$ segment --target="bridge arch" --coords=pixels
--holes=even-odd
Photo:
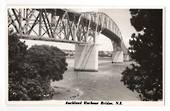
[[[64,42],[80,44],[88,44],[88,42],[92,42],[95,43],[95,39],[99,34],[100,33],[106,36],[112,41],[113,49],[113,55],[117,56],[117,52],[121,52],[121,57],[123,53],[127,53],[127,50],[123,42],[121,32],[119,28],[115,22],[106,14],[102,12],[84,12],[80,13],[71,11],[68,9],[33,9],[27,8],[21,9],[11,8],[9,9],[8,10],[8,27],[13,27],[14,31],[17,33],[20,38],[27,39],[38,40],[51,41]],[[120,61],[115,61],[119,58],[117,58],[114,60],[115,56],[113,58],[113,62],[120,62]],[[121,63],[124,60],[122,59],[121,58]]]

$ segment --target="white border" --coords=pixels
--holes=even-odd
[[[2,77],[0,77],[0,81],[2,81],[0,85],[0,110],[3,111],[22,111],[23,109],[27,111],[41,111],[54,110],[52,111],[60,110],[71,111],[69,110],[81,111],[92,110],[99,111],[108,110],[106,111],[111,111],[115,110],[115,111],[119,110],[124,111],[137,111],[135,110],[144,111],[142,110],[149,111],[161,111],[165,110],[168,111],[169,107],[168,106],[169,101],[168,101],[170,98],[168,94],[170,91],[168,87],[169,81],[169,77],[168,72],[170,72],[170,68],[168,68],[168,65],[170,61],[167,57],[169,56],[170,58],[170,53],[167,51],[170,39],[169,37],[168,39],[169,32],[165,29],[170,29],[170,27],[167,25],[170,21],[166,21],[170,19],[169,15],[166,13],[170,12],[168,5],[169,5],[168,0],[115,0],[110,0],[108,3],[108,0],[102,0],[104,1],[98,0],[50,0],[20,0],[6,0],[8,1],[1,0],[1,5],[0,3],[1,8],[0,15],[1,13],[0,22],[1,23],[0,30],[1,34],[0,41],[1,52],[5,53],[0,55],[1,62],[0,66],[2,74],[1,73]],[[6,104],[6,96],[7,98],[6,91],[6,81],[7,79],[5,75],[8,74],[7,71],[7,67],[5,66],[9,65],[6,63],[7,57],[7,51],[6,47],[8,47],[6,43],[7,43],[6,38],[6,28],[3,28],[7,25],[5,24],[6,20],[6,15],[5,8],[10,5],[16,5],[21,6],[27,4],[30,8],[34,6],[41,5],[41,7],[48,6],[46,5],[53,7],[57,5],[58,6],[67,6],[71,7],[76,6],[77,8],[84,7],[109,7],[118,9],[121,8],[149,8],[147,7],[159,8],[161,7],[165,9],[164,12],[164,25],[166,22],[166,25],[162,28],[164,28],[164,40],[163,38],[164,46],[163,44],[164,50],[164,62],[166,58],[166,63],[163,63],[164,67],[164,73],[166,77],[166,79],[164,76],[164,83],[167,83],[164,85],[165,91],[164,99],[165,101],[165,106],[158,107],[152,106],[146,107],[140,106],[136,107],[132,106],[127,107],[125,106],[121,107],[117,106],[118,107],[108,106],[99,106],[101,107],[95,106],[91,106],[91,109],[88,105],[86,106],[76,106],[75,108],[75,105],[66,107],[61,106],[54,106],[50,107],[45,105],[44,107],[42,103],[35,107],[32,105],[15,105],[10,106]],[[110,5],[113,4],[115,5]]]
[[[49,105],[66,105],[65,103],[67,100],[66,101],[62,100],[64,101],[57,100],[53,101],[55,100],[47,101],[24,101],[20,102],[16,101],[8,101],[8,80],[6,84],[6,88],[7,86],[6,92],[7,96],[6,94],[6,103],[10,105],[24,105],[22,104],[27,105],[36,105],[40,104]],[[164,105],[164,94],[165,90],[164,89],[164,84],[163,86],[163,101],[159,101],[155,102],[149,101],[150,102],[146,101],[122,101],[123,105],[129,105],[146,106],[150,105],[153,106],[160,106]],[[98,7],[100,6],[93,7],[89,6],[85,7],[81,7],[71,6],[67,7],[69,6],[50,6],[50,5],[47,7],[47,6],[44,8],[65,8],[69,9],[70,8],[74,9],[72,8],[79,9],[83,8],[92,9],[90,8],[97,9],[125,9],[125,7],[121,7],[117,8],[113,7],[109,6],[111,7]],[[8,5],[7,8],[26,8],[24,7],[29,8],[43,8],[45,7],[43,6],[27,6],[21,5],[23,6]],[[141,7],[139,8],[150,9],[162,9],[163,11],[163,34],[164,32],[164,19],[165,13],[164,15],[165,8],[163,7],[155,7],[149,6],[151,7]],[[126,7],[126,9],[133,8],[135,7]],[[164,33],[163,35],[163,46],[164,44]],[[7,76],[7,81],[8,79],[8,73],[6,74]],[[114,103],[117,101],[111,101]],[[82,102],[85,101],[87,100],[82,100]],[[163,79],[164,77],[164,72],[163,74]],[[79,100],[74,100],[77,101],[81,101]],[[164,56],[163,59],[164,61]],[[105,100],[100,100],[103,101]],[[164,81],[162,82],[164,83]],[[98,102],[100,102],[99,100]],[[164,46],[163,47],[164,49]],[[163,63],[164,65],[164,62]]]

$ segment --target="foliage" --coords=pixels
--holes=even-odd
[[[28,52],[26,58],[31,65],[35,66],[35,67],[40,75],[45,79],[47,78],[51,80],[59,80],[63,79],[63,75],[62,75],[67,68],[66,69],[67,64],[65,60],[65,53],[58,49],[58,48],[51,46],[50,47],[46,45],[42,45],[38,46],[39,45],[35,45],[28,49]]]
[[[16,34],[11,34],[13,35],[9,35],[9,86],[9,100],[41,100],[46,98],[51,98],[53,94],[53,90],[50,86],[50,80],[60,80],[64,77],[62,75],[66,69],[67,63],[66,65],[64,53],[62,51],[55,47],[43,46],[33,46],[29,49],[27,49],[27,47],[24,42],[21,42],[18,38]]]
[[[130,55],[131,56],[133,60],[135,60],[136,64],[132,64],[130,69],[127,67],[125,71],[121,74],[123,75],[122,80],[124,83],[129,88],[134,91],[134,90],[140,93],[140,96],[142,100],[158,100],[162,99],[162,10],[160,9],[132,9],[130,10],[132,18],[131,19],[131,23],[134,27],[138,33],[139,34],[133,34],[129,43],[131,45],[129,49]]]

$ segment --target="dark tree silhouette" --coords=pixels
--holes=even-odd
[[[64,52],[55,47],[41,45],[43,46],[33,46],[29,49],[27,49],[27,47],[24,42],[20,41],[16,34],[11,34],[13,35],[9,35],[9,83],[8,81],[9,87],[9,99],[10,101],[17,100],[35,100],[50,99],[53,95],[54,92],[50,85],[50,80],[57,81],[63,79],[63,74],[66,69],[67,71],[67,64],[65,60],[66,60]]]
[[[129,51],[132,58],[136,63],[131,65],[131,68],[127,67],[125,71],[121,74],[123,75],[122,80],[127,87],[134,91],[134,90],[140,93],[139,97],[140,96],[142,100],[161,100],[162,98],[162,9],[131,9],[130,12],[132,17],[131,19],[131,23],[138,33],[136,34],[132,34],[131,40],[129,41],[130,45]]]

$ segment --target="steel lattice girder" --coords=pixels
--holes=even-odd
[[[91,41],[95,42],[95,38],[96,34],[101,33],[105,35],[113,41],[114,41],[118,44],[118,48],[124,46],[121,33],[118,27],[114,21],[107,15],[105,13],[99,12],[87,12],[79,13],[71,11],[67,9],[17,9],[12,8],[8,9],[8,19],[9,17],[8,27],[13,27],[15,33],[16,32],[17,32],[19,36],[25,38],[25,39],[44,40],[64,42],[77,43],[88,43],[86,42]]]

